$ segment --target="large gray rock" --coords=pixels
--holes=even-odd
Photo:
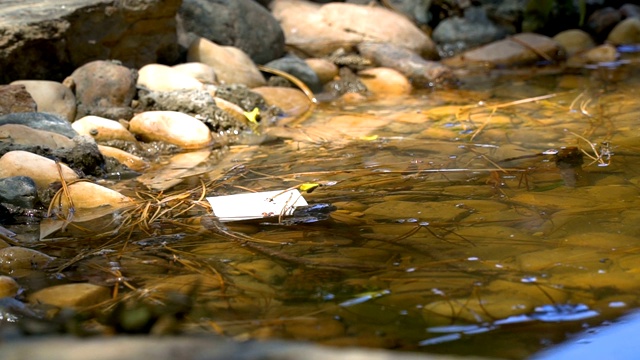
[[[267,9],[252,0],[184,0],[179,12],[184,29],[221,45],[237,47],[249,55],[253,61],[259,64],[263,64],[284,55],[284,34],[278,22]]]
[[[100,59],[118,59],[127,67],[140,67],[148,63],[159,62],[173,62],[177,60],[178,53],[175,16],[182,0],[2,0],[0,6],[0,84],[22,79],[38,79],[61,80],[76,68],[90,61]]]

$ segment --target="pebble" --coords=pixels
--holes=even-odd
[[[18,124],[27,126],[34,129],[44,130],[54,132],[72,138],[78,135],[78,134],[72,127],[70,122],[60,116],[53,114],[38,112],[26,112],[22,113],[13,113],[0,116],[0,125],[9,124]]]
[[[26,90],[31,94],[37,105],[38,111],[48,113],[52,113],[60,116],[71,122],[75,121],[76,109],[76,101],[75,96],[69,88],[58,82],[42,80],[19,80],[11,83],[25,86]]]
[[[37,111],[37,105],[35,101],[24,85],[0,85],[0,116],[7,114],[21,112],[33,112]]]
[[[100,152],[105,156],[111,157],[116,159],[120,163],[135,171],[142,171],[150,166],[149,162],[142,158],[117,148],[102,145],[98,145]]]
[[[114,211],[133,204],[133,200],[130,198],[106,187],[89,182],[83,181],[67,185],[69,197],[72,199],[74,211],[73,218],[74,221],[84,221],[93,219],[114,212]],[[69,208],[68,196],[62,196],[60,200],[61,208],[56,210],[66,214]]]
[[[203,38],[197,38],[190,46],[188,50],[187,58],[189,62],[201,62],[210,66],[215,70],[218,80],[223,83],[230,84],[243,84],[249,87],[263,86],[267,83],[264,78],[249,56],[241,50],[237,48],[229,46],[221,46]]]
[[[136,140],[133,134],[130,133],[120,122],[98,116],[88,115],[73,122],[72,127],[78,134],[90,136],[97,142],[103,142],[113,140],[119,140],[135,142]]]
[[[325,84],[337,77],[339,72],[338,67],[332,62],[322,58],[309,58],[304,60],[307,64],[316,74],[321,83]]]
[[[24,209],[34,209],[38,199],[36,183],[30,178],[26,176],[13,176],[0,179],[0,203],[5,203],[20,207]]]
[[[51,305],[62,308],[72,308],[79,309],[100,304],[110,299],[111,295],[110,289],[106,287],[87,283],[73,283],[71,284],[57,285],[42,289],[28,295],[27,298],[30,303],[38,303]]]
[[[627,18],[620,22],[612,29],[607,38],[607,42],[616,45],[632,44],[636,44],[640,43],[640,18],[634,18]]]
[[[568,58],[578,53],[583,52],[592,48],[595,47],[595,43],[589,34],[582,30],[578,29],[571,29],[559,33],[554,36],[553,40],[560,44],[564,49]]]
[[[63,135],[53,132],[35,129],[24,125],[14,124],[6,124],[4,125],[0,125],[0,139],[1,137],[6,144],[13,144],[39,146],[50,149],[71,148],[75,146],[75,144],[73,140]]]
[[[76,70],[62,83],[74,89],[77,102],[77,108],[76,119],[89,115],[94,115],[116,120],[121,119],[130,119],[133,114],[131,103],[136,93],[137,71],[125,67],[114,61],[97,60],[83,65]]]
[[[0,249],[0,271],[4,274],[18,276],[24,275],[33,270],[42,269],[51,262],[54,258],[41,252],[28,248],[15,246]]]
[[[301,91],[293,88],[273,87],[258,87],[251,90],[259,94],[260,94],[269,105],[277,106],[279,108],[283,111],[286,117],[296,117],[300,116],[306,112],[311,108],[312,104],[308,97]]]
[[[58,170],[59,165],[64,179],[68,182],[80,178],[73,170],[64,164],[60,164],[57,165],[55,161],[26,151],[12,151],[7,153],[0,158],[0,177],[23,176],[30,177],[35,183],[39,190],[47,189],[52,182],[60,181],[60,176]]]
[[[152,91],[160,91],[164,92],[187,89],[202,89],[204,85],[194,77],[176,69],[165,65],[157,64],[149,64],[142,67],[138,72],[137,86]]]
[[[578,67],[583,66],[587,64],[592,64],[612,62],[617,60],[619,56],[616,47],[610,44],[604,44],[599,46],[598,46],[577,54],[567,60],[567,65],[571,67]]]
[[[403,74],[396,70],[388,68],[379,67],[377,68],[372,68],[357,72],[360,79],[371,93],[380,96],[407,95],[411,93],[412,89],[411,83]]]
[[[0,275],[0,298],[9,297],[14,297],[18,294],[19,288],[20,288],[18,284],[13,278],[8,276]]]
[[[129,124],[129,130],[144,141],[162,141],[179,146],[184,149],[197,149],[211,146],[213,141],[210,131],[206,125],[201,121],[193,117],[183,113],[172,111],[147,111],[139,114],[133,117]]]
[[[276,69],[287,73],[295,77],[304,83],[315,93],[322,91],[322,84],[318,76],[308,64],[303,60],[295,56],[288,56],[271,61],[264,66]]]
[[[190,62],[172,66],[172,68],[181,73],[192,77],[199,81],[203,84],[217,84],[217,77],[214,69],[210,66],[206,64],[198,62]]]
[[[562,53],[560,44],[550,38],[543,35],[532,33],[521,33],[505,39],[497,41],[465,52],[459,55],[446,59],[441,61],[446,65],[457,67],[467,67],[471,65],[480,66],[518,66],[530,65],[536,62],[546,60],[539,55],[543,54],[547,57],[554,60],[558,60],[562,59]]]

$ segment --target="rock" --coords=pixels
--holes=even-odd
[[[136,141],[135,137],[120,123],[117,121],[97,116],[89,115],[75,121],[72,125],[72,128],[79,134],[92,137],[96,142],[101,142],[113,140]]]
[[[559,33],[553,37],[553,40],[560,44],[564,49],[567,57],[570,57],[577,53],[585,51],[595,47],[595,43],[589,34],[579,29],[571,29]]]
[[[9,297],[15,297],[18,293],[19,287],[18,283],[11,277],[2,275],[0,277],[0,298]]]
[[[102,145],[98,145],[100,152],[106,157],[110,157],[116,159],[120,163],[135,171],[141,171],[149,167],[149,163],[144,159],[117,148]]]
[[[31,270],[42,269],[50,263],[54,258],[41,252],[28,248],[15,246],[0,249],[0,272],[4,274],[20,276]]]
[[[219,81],[223,83],[230,84],[238,83],[251,87],[261,86],[265,84],[265,79],[247,54],[238,48],[227,46],[221,46],[203,38],[198,38],[193,42],[189,48],[187,58],[191,62],[202,62],[212,67],[216,73]]]
[[[427,25],[431,17],[429,13],[429,9],[432,1],[430,0],[389,0],[388,2],[394,10],[399,12],[403,14],[409,18],[415,23],[421,26]]]
[[[162,167],[153,169],[140,176],[136,180],[151,189],[158,191],[164,191],[180,183],[185,179],[193,175],[201,175],[202,170],[196,168],[201,164],[208,159],[211,154],[211,150],[201,150],[197,151],[185,152],[172,156]]]
[[[640,18],[640,6],[635,4],[627,3],[619,7],[619,11],[623,18],[632,18],[630,17]]]
[[[586,26],[594,36],[598,42],[602,42],[610,32],[622,19],[620,11],[611,7],[605,7],[597,10],[592,13],[587,20]]]
[[[184,0],[179,10],[179,15],[186,31],[192,32],[217,44],[235,47],[242,50],[256,63],[263,64],[280,57],[284,55],[284,34],[278,22],[268,10],[251,0]]]
[[[37,111],[37,104],[30,94],[24,86],[12,84],[13,85],[0,85],[0,116],[6,114],[24,112],[33,112]]]
[[[11,83],[25,86],[27,91],[31,94],[37,105],[38,111],[42,112],[55,114],[60,116],[71,122],[75,121],[76,107],[76,100],[72,91],[67,87],[58,82],[42,80],[18,80]]]
[[[370,6],[342,3],[330,3],[322,6],[303,0],[274,0],[270,5],[275,18],[279,20],[285,34],[286,44],[302,52],[307,56],[320,57],[328,55],[340,48],[344,48],[349,51],[358,44],[365,41],[376,42],[386,42],[406,48],[427,58],[434,59],[438,57],[434,42],[405,17],[383,7]]]
[[[12,151],[7,153],[0,158],[0,177],[25,176],[30,177],[35,183],[39,190],[46,189],[52,183],[60,180],[58,169],[56,162],[47,158],[24,151]],[[65,179],[68,182],[79,178],[77,174],[70,168],[63,164],[58,164]]]
[[[310,58],[304,60],[310,68],[314,71],[322,84],[325,84],[334,79],[338,74],[338,67],[333,63],[325,59],[317,58]]]
[[[189,75],[204,84],[217,84],[217,78],[214,69],[210,66],[206,64],[197,62],[193,62],[191,63],[187,63],[175,65],[174,64],[173,68],[183,74]]]
[[[387,200],[383,202],[375,204],[364,211],[364,214],[375,219],[384,219],[392,221],[412,218],[424,221],[435,222],[441,222],[453,221],[469,211],[450,202],[424,203],[404,201]]]
[[[408,95],[413,90],[410,81],[401,73],[393,69],[380,67],[382,68],[374,68],[363,70],[358,73],[360,79],[371,93],[381,96],[392,95]]]
[[[241,85],[224,85],[217,88],[215,94],[216,98],[221,98],[231,102],[241,107],[245,111],[251,111],[255,108],[264,109],[267,107],[265,100],[257,93],[252,91],[245,86]]]
[[[63,135],[53,132],[35,129],[24,125],[14,124],[6,124],[4,125],[0,125],[0,138],[2,138],[4,144],[18,144],[23,145],[38,146],[50,149],[69,148],[75,146],[74,141]]]
[[[158,62],[167,63],[176,62],[178,53],[175,16],[180,5],[181,0],[131,0],[125,1],[81,0],[59,0],[55,1],[23,0],[0,8],[0,66],[1,70],[0,83],[6,83],[20,79],[44,79],[60,81],[75,69],[90,61],[98,59],[117,59],[130,68],[138,68],[146,64]]]
[[[267,67],[283,71],[294,76],[306,84],[314,93],[322,91],[322,84],[318,76],[307,64],[304,60],[294,56],[288,56],[270,62],[265,65]]]
[[[427,86],[445,85],[455,80],[451,70],[438,62],[426,60],[417,54],[401,47],[386,43],[379,43],[365,42],[358,45],[358,50],[362,56],[369,59],[379,66],[394,69],[398,71],[410,79],[413,84],[420,87]]]
[[[136,92],[137,72],[119,64],[113,61],[94,61],[77,68],[64,83],[70,83],[75,90],[77,102],[77,110],[76,119],[89,115],[94,115],[116,120],[121,119],[130,119],[132,115],[131,103]]]
[[[282,110],[286,117],[296,117],[300,116],[306,112],[311,108],[312,104],[307,96],[301,91],[293,88],[271,87],[258,87],[251,90],[262,96],[268,105],[275,106]]]
[[[74,213],[73,220],[79,221],[83,221],[87,218],[92,218],[96,212],[111,213],[119,209],[132,205],[134,200],[114,190],[89,182],[83,181],[67,185],[67,193],[73,203]],[[65,214],[68,210],[70,205],[67,196],[62,196],[59,203],[61,205],[55,210]]]
[[[159,64],[148,64],[141,68],[138,73],[137,86],[144,88],[150,91],[171,91],[185,89],[203,89],[203,84],[193,77],[168,66]]]
[[[100,286],[87,283],[73,283],[71,284],[58,285],[45,288],[28,295],[28,301],[32,303],[38,303],[51,305],[62,308],[72,307],[77,309],[97,305],[110,299],[112,294],[108,287]]]
[[[612,29],[607,38],[607,42],[608,42],[614,45],[635,44],[640,43],[640,18],[627,18],[619,23]]]
[[[78,134],[72,127],[70,122],[57,115],[37,112],[29,112],[25,113],[14,113],[0,116],[0,125],[9,124],[18,124],[27,126],[36,129],[54,132],[72,138],[78,135]]]
[[[38,198],[36,185],[32,178],[24,176],[12,176],[14,177],[0,178],[0,203],[6,203],[25,209],[34,209]]]
[[[579,67],[583,66],[587,64],[594,64],[601,63],[612,62],[617,60],[619,56],[616,47],[610,44],[604,44],[588,50],[577,54],[567,60],[567,65],[573,67]]]
[[[185,149],[196,149],[206,147],[212,145],[212,137],[210,131],[204,123],[189,115],[173,111],[150,111],[141,113],[132,118],[130,122],[130,131],[138,136],[144,141],[162,141],[177,145]]]
[[[508,66],[529,65],[546,59],[541,56],[542,53],[546,58],[553,60],[561,60],[563,56],[560,45],[552,39],[542,35],[531,33],[521,33],[508,38],[475,49],[467,51],[462,54],[443,60],[443,64],[455,67],[482,66]]]
[[[208,276],[194,273],[195,274],[189,274],[166,277],[166,276],[148,281],[145,282],[145,288],[154,293],[166,294],[171,293],[179,293],[187,295],[195,288],[199,290],[198,294],[206,294],[206,293],[220,288],[222,284],[219,278],[211,275]]]
[[[434,28],[432,35],[432,39],[438,44],[440,57],[449,57],[471,48],[504,38],[507,34],[505,30],[499,27],[488,18],[483,7],[479,6],[472,6],[464,10],[464,17],[450,17],[443,20]]]
[[[212,132],[233,131],[244,129],[244,121],[239,122],[232,116],[216,105],[216,102],[210,93],[204,90],[179,90],[170,92],[152,92],[146,93],[140,92],[140,108],[144,111],[175,111],[187,114],[197,118],[207,125]]]

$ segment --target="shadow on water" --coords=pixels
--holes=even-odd
[[[566,339],[567,335],[611,320],[638,306],[640,240],[639,221],[640,143],[637,132],[640,107],[635,94],[640,78],[633,67],[548,76],[511,76],[470,83],[458,90],[414,93],[411,97],[373,100],[362,103],[336,102],[319,106],[315,114],[298,128],[279,130],[280,141],[259,146],[238,146],[221,150],[168,193],[145,193],[134,180],[117,186],[141,197],[139,206],[118,214],[119,232],[59,234],[37,244],[37,249],[58,258],[52,270],[28,272],[22,276],[28,292],[59,283],[86,282],[108,286],[113,299],[86,310],[84,319],[98,319],[98,325],[77,320],[82,333],[215,333],[239,339],[289,338],[339,346],[347,345],[452,354],[468,354],[506,358],[525,358]],[[304,196],[310,204],[332,204],[330,210],[300,214],[283,222],[273,219],[220,223],[210,216],[204,196],[294,188],[302,184],[319,184]],[[72,320],[58,316],[54,323]],[[626,73],[619,80],[616,71]]]

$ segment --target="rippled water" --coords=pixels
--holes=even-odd
[[[639,74],[631,64],[565,74],[526,73],[472,77],[458,90],[417,92],[410,97],[340,101],[320,105],[309,119],[277,134],[288,139],[257,146],[235,146],[212,153],[202,165],[171,178],[184,178],[177,191],[194,190],[188,196],[198,206],[163,217],[134,231],[127,241],[122,237],[70,246],[66,240],[52,240],[42,251],[71,260],[60,266],[58,278],[87,281],[118,287],[118,299],[165,303],[172,291],[188,293],[195,302],[182,326],[189,332],[213,332],[241,339],[293,338],[331,345],[351,345],[441,353],[523,358],[566,339],[567,335],[612,319],[639,306],[640,272],[640,205]],[[199,197],[204,192],[207,196],[291,188],[306,182],[322,185],[304,197],[312,204],[327,203],[337,208],[328,219],[307,218],[280,224],[277,219],[222,224],[217,230],[203,229],[198,220],[208,210]],[[111,184],[132,191],[136,182]],[[164,198],[156,192],[146,198]]]

